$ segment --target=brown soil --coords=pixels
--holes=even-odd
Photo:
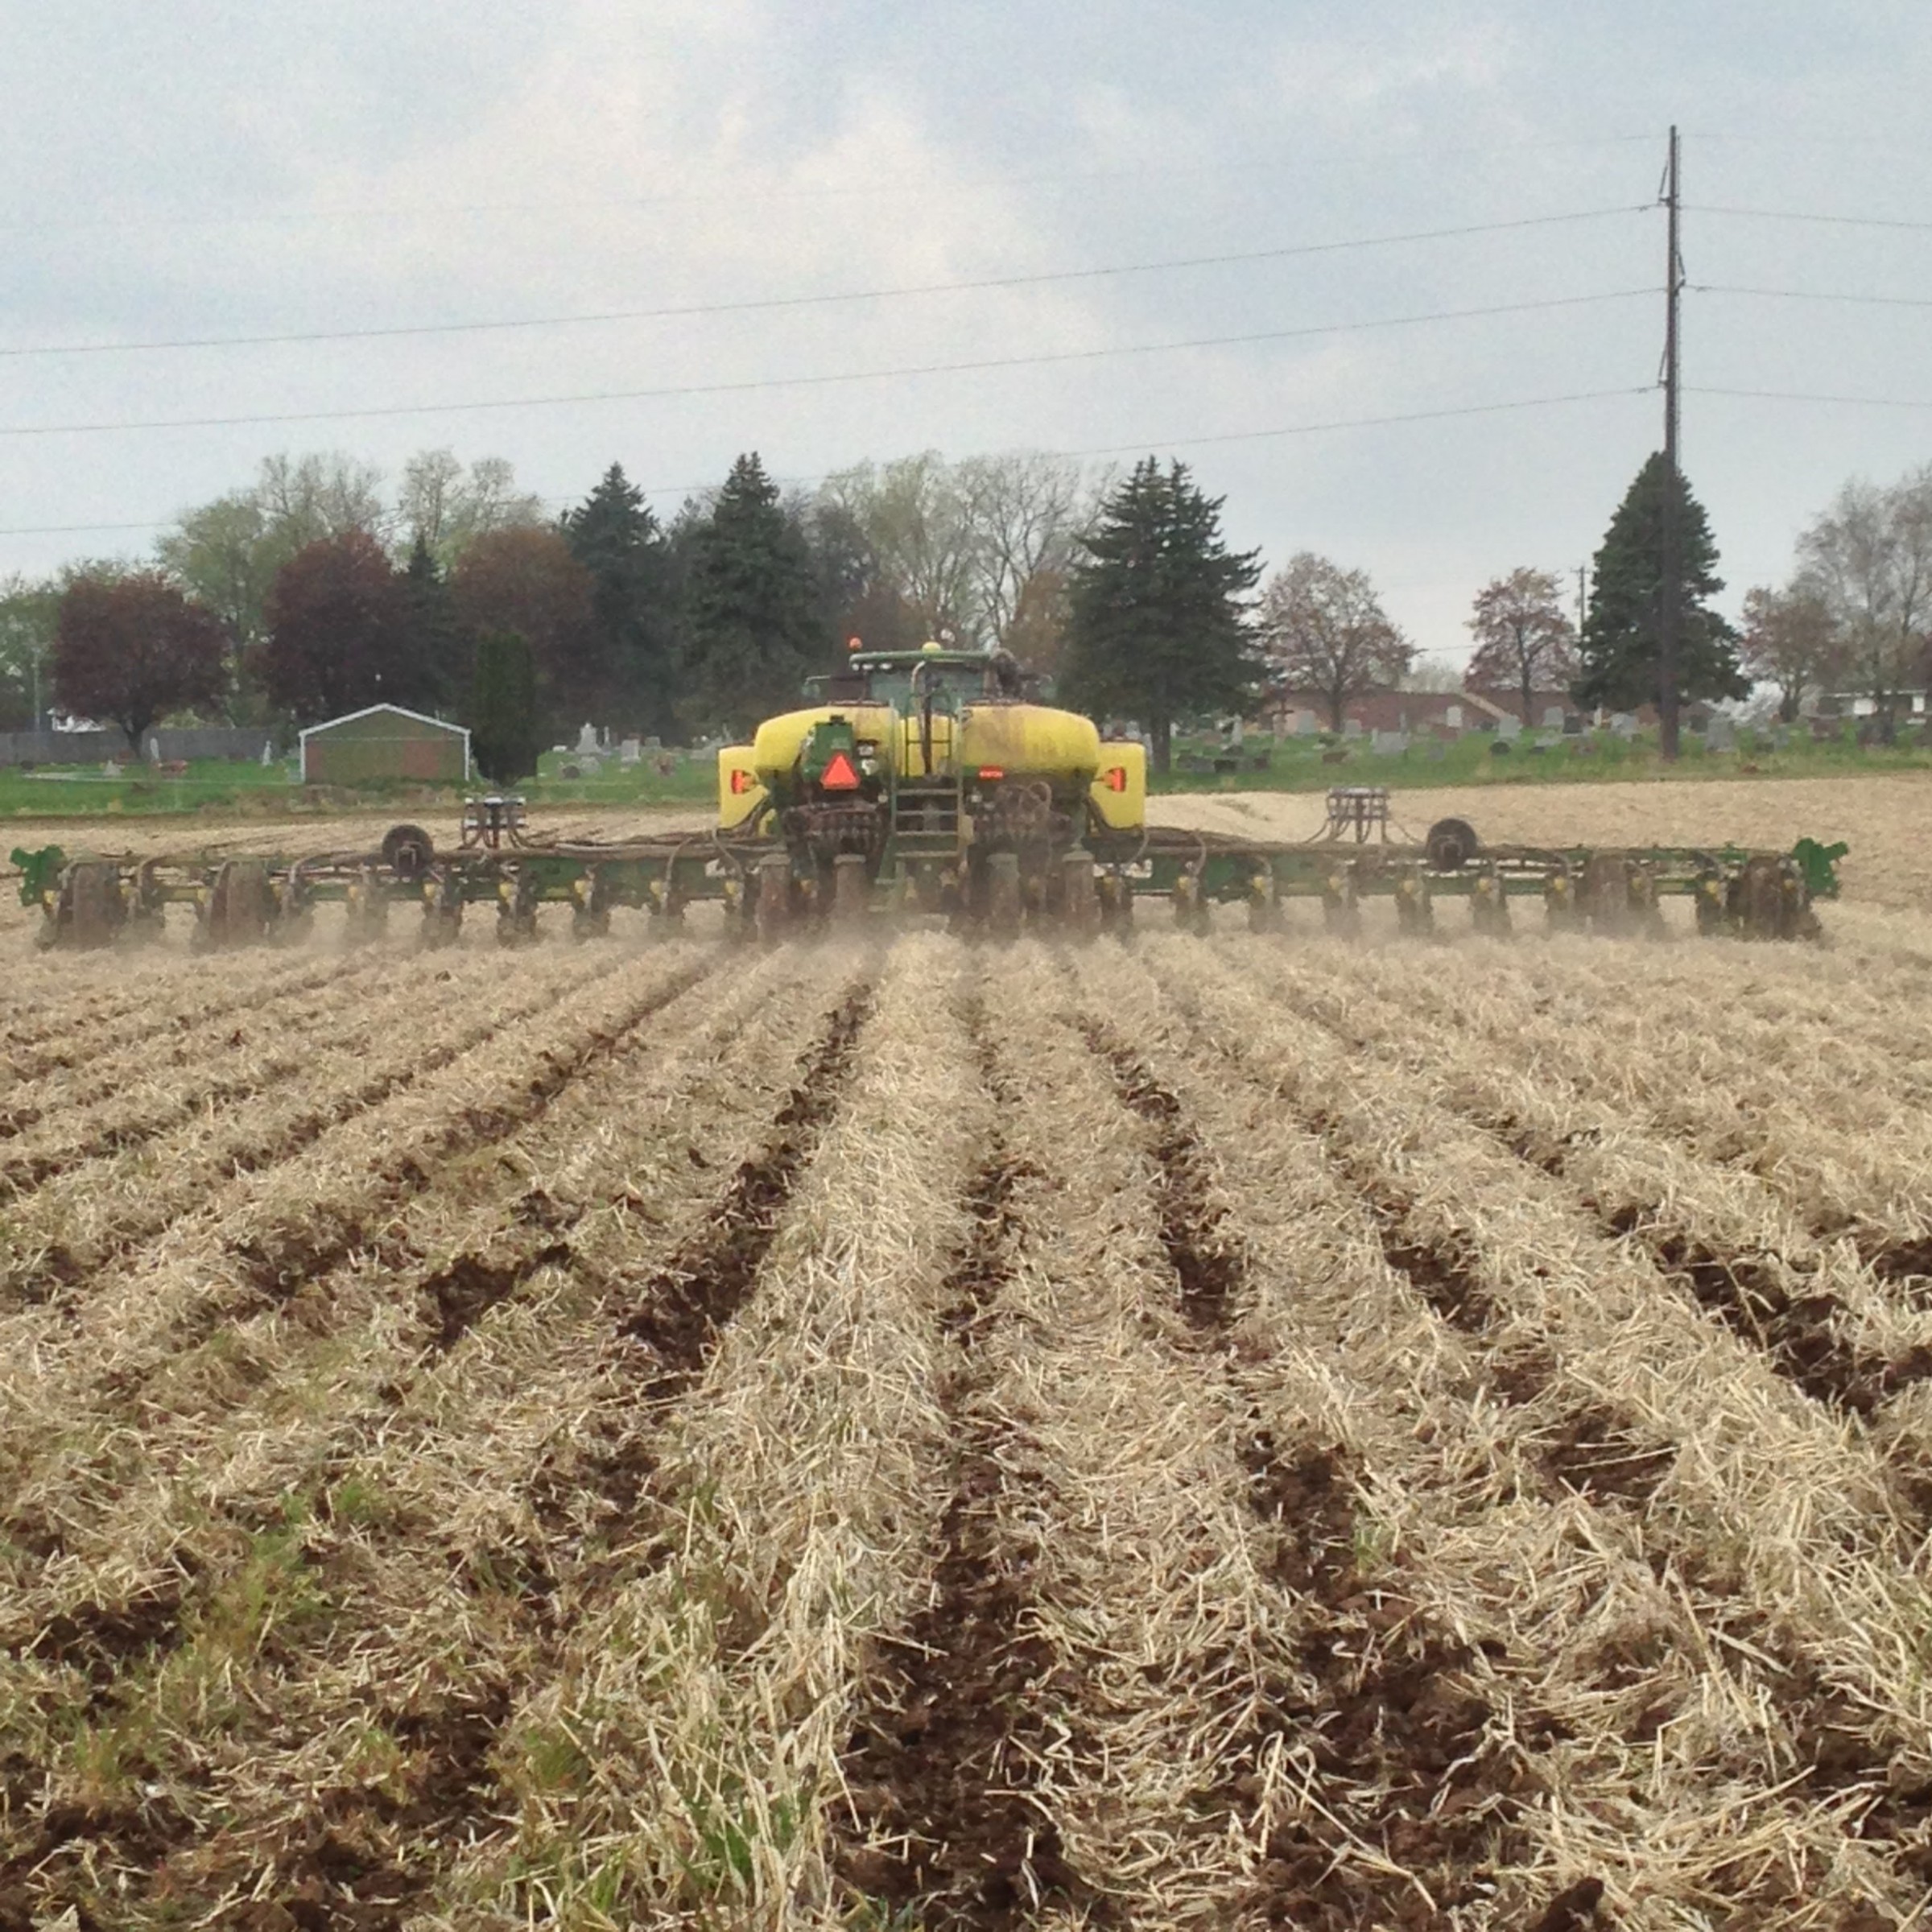
[[[1197,1332],[1224,1331],[1234,1318],[1233,1299],[1244,1269],[1242,1258],[1228,1244],[1222,1214],[1212,1205],[1204,1153],[1175,1096],[1157,1082],[1143,1062],[1100,1022],[1088,1020],[1082,1029],[1089,1046],[1109,1066],[1122,1102],[1151,1129],[1158,1176],[1155,1188],[1162,1244],[1179,1283],[1182,1313]]]
[[[798,1085],[774,1120],[771,1139],[762,1152],[741,1164],[702,1241],[645,1284],[633,1312],[619,1324],[620,1333],[649,1351],[654,1363],[641,1377],[648,1398],[666,1400],[689,1385],[701,1371],[717,1336],[748,1300],[802,1170],[839,1100],[872,1005],[870,986],[861,983],[847,993],[803,1067]]]
[[[939,1932],[1005,1932],[1031,1922],[1034,1903],[1096,1901],[1064,1859],[1056,1830],[1038,1806],[1030,1763],[1046,1736],[1041,1707],[1054,1691],[1058,1666],[1050,1645],[1030,1629],[1029,1556],[1013,1545],[999,1520],[1011,1434],[976,1412],[972,1348],[987,1323],[994,1320],[1009,1268],[1015,1170],[996,1152],[972,1187],[969,1238],[949,1276],[942,1322],[964,1358],[943,1388],[942,1406],[959,1431],[951,1486],[932,1567],[933,1600],[904,1633],[880,1644],[881,1675],[846,1745],[844,1769],[853,1798],[853,1821],[837,1856],[840,1875],[860,1892]]]

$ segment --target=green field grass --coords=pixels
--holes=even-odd
[[[1486,734],[1470,734],[1453,741],[1418,741],[1400,753],[1376,753],[1365,739],[1331,743],[1318,737],[1285,740],[1271,746],[1250,740],[1241,749],[1238,770],[1219,772],[1181,770],[1183,753],[1224,756],[1218,738],[1176,737],[1174,771],[1149,778],[1150,790],[1159,794],[1228,791],[1319,791],[1338,785],[1385,785],[1392,790],[1496,784],[1513,786],[1672,779],[1847,776],[1932,768],[1932,750],[1922,740],[1889,748],[1859,746],[1850,736],[1823,743],[1795,737],[1779,749],[1767,734],[1740,732],[1735,749],[1714,753],[1687,733],[1674,766],[1661,759],[1653,733],[1627,742],[1607,730],[1533,750],[1521,740],[1501,751]]]
[[[466,795],[490,789],[481,778],[470,786],[437,786],[407,781],[357,788],[301,786],[285,765],[213,760],[193,762],[181,774],[162,775],[134,764],[109,777],[100,766],[0,769],[0,816],[18,819],[189,815],[277,815],[323,811],[334,815],[364,807],[378,814],[403,806],[456,807]],[[633,806],[665,803],[707,803],[715,797],[715,766],[708,754],[666,754],[667,770],[651,760],[625,770],[613,761],[592,773],[565,754],[545,753],[538,774],[513,788],[534,803]],[[563,775],[567,767],[584,773],[574,778]]]
[[[1319,791],[1337,784],[1381,784],[1393,790],[1473,785],[1577,784],[1613,780],[1852,776],[1932,768],[1932,750],[1918,735],[1895,748],[1860,747],[1849,737],[1820,744],[1804,737],[1775,749],[1767,735],[1740,733],[1736,749],[1712,753],[1688,733],[1678,764],[1666,766],[1650,737],[1629,743],[1607,732],[1580,741],[1562,741],[1538,753],[1520,742],[1499,753],[1486,734],[1435,744],[1418,741],[1401,753],[1376,753],[1364,739],[1331,745],[1320,738],[1247,741],[1234,771],[1179,768],[1184,754],[1212,759],[1223,749],[1212,736],[1177,736],[1175,771],[1150,778],[1155,794],[1246,791]],[[197,761],[180,774],[162,775],[134,764],[109,777],[100,766],[0,770],[0,816],[24,820],[129,815],[278,816],[459,806],[466,793],[487,789],[401,782],[357,789],[302,786],[283,764],[264,767],[253,762]],[[613,760],[591,770],[572,753],[546,753],[538,774],[514,787],[532,806],[636,807],[709,804],[715,797],[714,766],[708,754],[672,752],[625,767]]]

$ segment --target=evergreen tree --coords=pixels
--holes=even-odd
[[[422,697],[439,715],[454,714],[464,703],[468,670],[461,628],[448,581],[423,533],[418,531],[403,576],[409,657]]]
[[[1678,594],[1676,685],[1679,700],[1741,699],[1748,694],[1750,681],[1740,666],[1732,628],[1707,601],[1724,587],[1715,571],[1719,557],[1707,515],[1678,472],[1674,479],[1660,452],[1645,461],[1614,515],[1595,559],[1593,585],[1582,638],[1581,671],[1573,691],[1579,704],[1633,711],[1643,704],[1662,704],[1657,624],[1664,588],[1665,512],[1674,491]]]
[[[583,503],[564,514],[561,528],[573,554],[592,578],[593,628],[588,646],[593,656],[592,673],[606,687],[607,708],[634,720],[643,732],[667,739],[674,733],[677,677],[677,640],[670,564],[664,536],[641,490],[630,482],[620,464],[613,463]]]
[[[1150,733],[1155,771],[1169,770],[1171,728],[1177,716],[1241,706],[1257,675],[1245,600],[1261,575],[1257,552],[1229,553],[1219,528],[1222,500],[1205,498],[1183,464],[1172,460],[1165,472],[1150,456],[1105,500],[1071,567],[1061,689],[1068,700],[1095,714],[1136,718]]]
[[[479,772],[494,784],[508,785],[535,771],[540,745],[535,659],[527,642],[515,631],[489,631],[477,639],[469,711],[472,761]]]
[[[804,539],[754,452],[739,456],[709,513],[691,532],[685,594],[687,669],[681,703],[687,720],[700,729],[723,724],[742,733],[772,712],[796,706],[803,676],[833,662],[820,588]]]

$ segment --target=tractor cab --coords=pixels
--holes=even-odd
[[[902,716],[927,708],[954,714],[968,705],[1017,700],[1023,696],[1026,680],[1016,660],[1002,649],[985,653],[930,642],[917,650],[853,650],[844,668],[806,680],[807,695],[823,704],[878,704],[890,707]]]

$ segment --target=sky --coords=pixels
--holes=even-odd
[[[339,450],[396,474],[415,450],[509,457],[522,485],[561,508],[617,460],[667,517],[748,448],[799,485],[858,460],[1035,448],[1117,464],[1177,456],[1224,506],[1228,538],[1275,568],[1305,548],[1364,570],[1421,650],[1459,659],[1471,598],[1486,580],[1524,564],[1575,575],[1661,431],[1665,220],[1656,203],[1670,126],[1682,130],[1684,470],[1711,516],[1733,614],[1746,587],[1785,577],[1795,537],[1852,476],[1889,481],[1932,456],[1932,8],[1889,0],[1352,4],[1243,0],[1154,6],[748,0],[423,0],[269,8],[236,0],[0,0],[0,577],[89,555],[139,555],[183,510],[248,482],[266,454]]]

